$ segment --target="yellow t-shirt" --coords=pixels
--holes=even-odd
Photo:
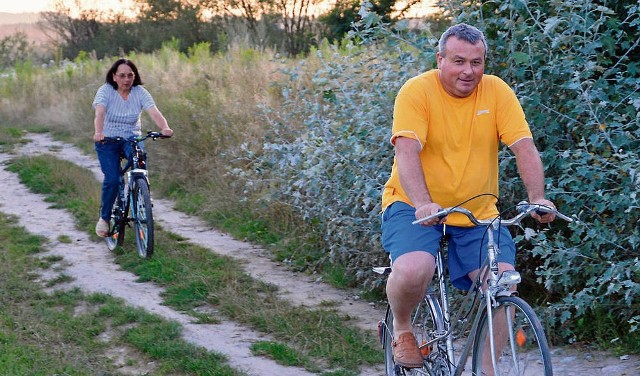
[[[434,69],[408,80],[400,90],[396,98],[391,143],[400,136],[418,140],[422,147],[420,155],[423,171],[432,200],[444,207],[457,205],[470,198],[480,194],[489,193],[498,196],[498,150],[500,141],[509,146],[524,138],[532,138],[522,107],[511,88],[497,76],[484,75],[475,91],[466,98],[455,98],[446,93],[438,77],[439,70]],[[413,205],[400,184],[395,158],[392,173],[383,190],[382,205],[383,209],[395,201],[401,201]],[[482,196],[463,205],[481,219],[491,218],[498,214],[494,197]],[[458,226],[471,226],[469,220],[463,214],[455,213],[448,217],[447,224]]]

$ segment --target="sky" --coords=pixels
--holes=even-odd
[[[2,0],[0,3],[0,12],[14,13],[33,12],[51,11],[54,7],[55,0]],[[80,0],[83,4],[89,8],[108,9],[114,9],[114,10],[126,8],[134,2],[134,0]],[[431,0],[426,0],[422,2],[422,9],[419,8],[418,13],[428,12],[428,7],[435,1]],[[66,0],[70,3],[75,3],[75,0]]]
[[[0,12],[15,13],[48,11],[53,10],[54,0],[2,0],[0,3]],[[133,0],[80,0],[83,4],[90,8],[113,9],[117,9],[123,7],[123,4],[129,4],[133,3]],[[70,1],[69,5],[76,1]]]

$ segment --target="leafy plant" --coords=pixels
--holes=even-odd
[[[532,253],[523,266],[550,292],[545,315],[558,337],[570,341],[576,338],[576,320],[604,309],[626,325],[611,329],[612,337],[639,329],[640,260],[637,255],[640,241],[638,193],[640,186],[638,153],[640,133],[638,69],[639,19],[638,5],[596,1],[573,2],[535,1],[484,2],[447,1],[448,17],[473,24],[486,32],[489,40],[489,59],[486,73],[496,74],[512,84],[523,105],[546,167],[548,196],[565,212],[577,214],[581,222],[570,227],[558,223],[547,229],[530,229],[528,233],[536,234],[535,246],[525,245]],[[292,206],[303,218],[318,225],[329,249],[327,261],[344,264],[363,284],[374,288],[382,283],[368,272],[372,265],[386,262],[386,256],[380,247],[378,222],[380,192],[389,172],[393,153],[388,142],[394,97],[401,84],[413,75],[433,66],[436,40],[431,34],[415,34],[399,25],[392,30],[374,14],[362,8],[359,29],[351,43],[324,45],[296,69],[285,72],[289,79],[277,84],[285,100],[281,108],[266,108],[263,115],[271,130],[261,145],[243,146],[242,169],[233,170],[267,202],[283,202]],[[512,156],[505,149],[501,153],[501,197],[505,203],[519,202],[524,196]]]

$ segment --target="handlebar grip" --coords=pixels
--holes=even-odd
[[[539,215],[543,215],[549,213],[553,213],[559,218],[564,220],[568,222],[573,222],[574,219],[559,212],[556,208],[552,208],[539,204],[531,204],[525,201],[523,201],[519,203],[518,202],[517,207],[518,211],[522,213],[526,213],[534,211]]]
[[[437,218],[441,219],[449,215],[449,210],[447,209],[440,209],[438,212],[426,217],[413,221],[412,224],[420,224],[424,222],[428,221],[432,219]]]

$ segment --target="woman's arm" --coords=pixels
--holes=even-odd
[[[95,107],[94,130],[93,140],[96,142],[102,141],[104,138],[103,129],[104,131],[104,124],[106,109],[104,106],[99,104]]]
[[[172,136],[174,131],[170,128],[166,119],[156,106],[155,106],[146,111],[158,127],[164,136]]]

